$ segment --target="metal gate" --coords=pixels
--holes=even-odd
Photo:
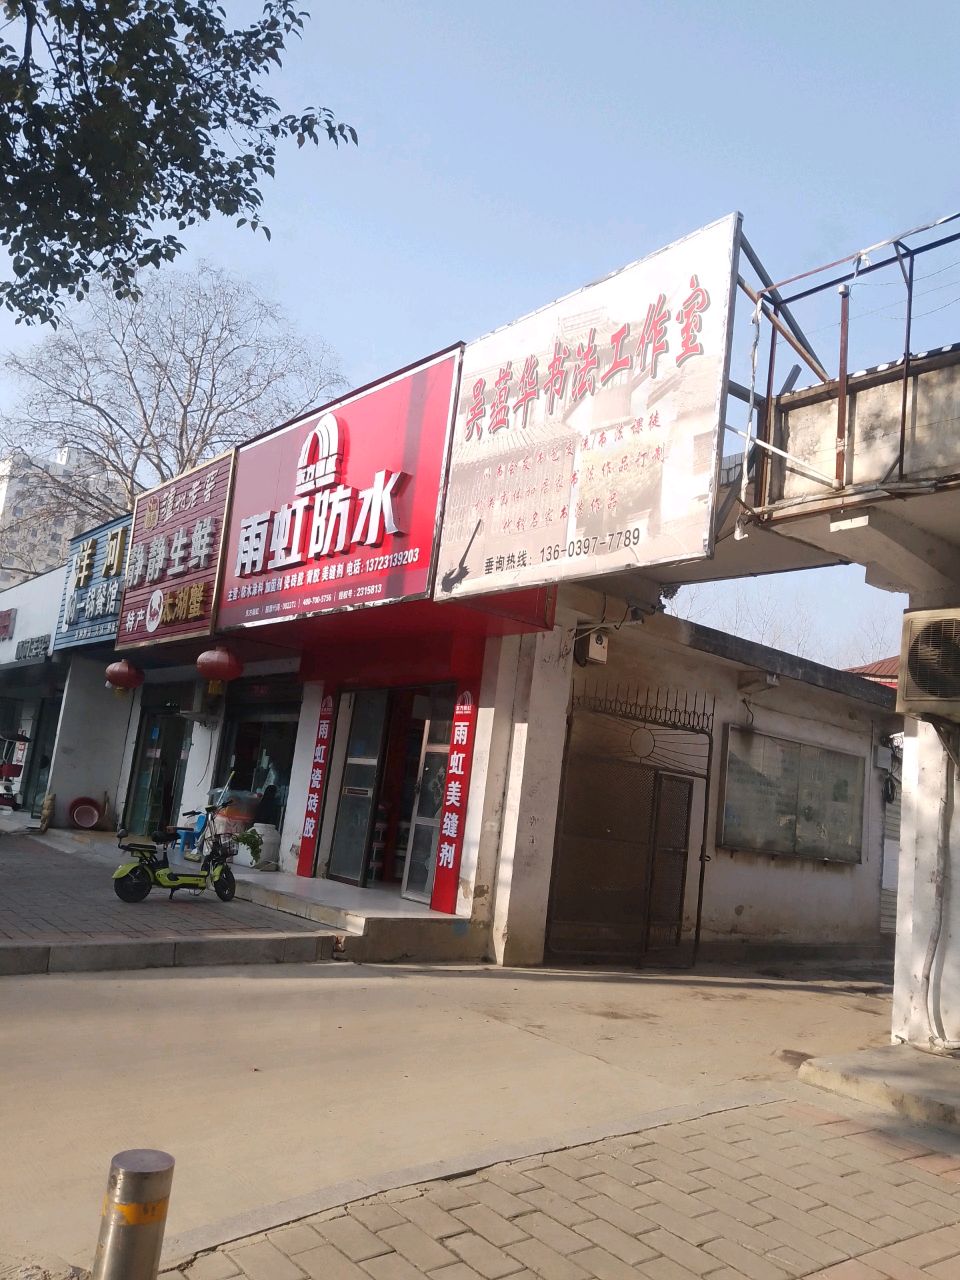
[[[615,699],[596,692],[576,698],[569,728],[548,915],[546,951],[553,960],[639,964],[651,951],[677,948],[681,943],[694,781],[708,776],[712,750],[712,701],[660,693],[625,699],[618,690]],[[701,844],[701,875],[698,893],[696,942],[699,926],[704,849]]]

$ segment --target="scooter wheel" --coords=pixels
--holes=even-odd
[[[219,876],[214,882],[214,890],[217,896],[221,901],[228,902],[234,898],[236,891],[236,883],[235,878],[229,866],[224,865]]]
[[[151,891],[152,882],[148,871],[142,867],[136,867],[120,878],[113,880],[115,893],[123,902],[132,903],[143,901]]]

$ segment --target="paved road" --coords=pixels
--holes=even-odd
[[[432,1181],[352,1202],[207,1253],[165,1280],[222,1280],[243,1276],[253,1280],[565,1280],[786,1280],[959,1280],[960,1257],[960,1140],[931,1147],[928,1139],[904,1136],[889,1120],[852,1105],[835,1112],[828,1097],[823,1107],[784,1101],[715,1112],[550,1154],[507,1162],[461,1177]]]
[[[652,1113],[675,1107],[724,1106],[792,1086],[801,1058],[885,1043],[889,1026],[889,990],[886,983],[813,970],[705,970],[697,974],[443,968],[330,964],[6,978],[0,982],[0,1057],[4,1078],[24,1085],[0,1091],[0,1204],[17,1211],[0,1212],[0,1253],[42,1249],[89,1266],[106,1169],[113,1152],[140,1145],[173,1151],[178,1161],[168,1236],[219,1243],[381,1190],[383,1174],[439,1161],[474,1169],[524,1153],[639,1129]],[[397,1174],[393,1185],[441,1176],[435,1171]],[[444,1280],[474,1280],[464,1272]]]
[[[313,933],[321,931],[315,923],[238,900],[222,904],[209,890],[199,896],[179,893],[171,900],[167,893],[155,889],[142,904],[122,904],[113,891],[111,875],[122,854],[115,857],[87,851],[62,852],[25,834],[0,834],[0,943],[117,941],[220,937],[256,932]]]

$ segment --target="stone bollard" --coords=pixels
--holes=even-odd
[[[103,1205],[100,1229],[91,1280],[155,1280],[158,1271],[175,1160],[165,1152],[154,1150],[129,1150],[117,1154],[112,1161]]]

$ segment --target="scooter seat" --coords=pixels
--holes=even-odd
[[[154,839],[145,835],[132,835],[124,838],[120,847],[130,850],[137,850],[151,852],[155,852],[156,848],[156,843]]]

